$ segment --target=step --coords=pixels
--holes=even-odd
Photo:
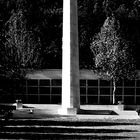
[[[121,121],[115,122],[107,120],[88,120],[84,121],[72,120],[60,120],[56,120],[28,119],[11,119],[7,122],[3,121],[5,120],[0,120],[0,124],[4,123],[2,124],[4,125],[0,127],[0,139],[51,139],[62,139],[60,140],[67,139],[108,139],[131,139],[131,134],[133,133],[137,133],[138,128],[137,127],[140,127],[139,124],[140,122],[137,124],[132,121]],[[135,128],[132,129],[132,126],[135,126]]]
[[[62,133],[42,133],[36,132],[38,133],[30,132],[11,132],[13,133],[9,132],[0,132],[0,138],[5,138],[9,139],[7,138],[14,139],[56,139],[54,140],[62,139],[60,140],[65,139],[77,139],[75,140],[80,139],[108,139],[106,140],[111,139],[125,139],[132,138],[126,134],[122,133],[117,134],[115,131],[115,135],[112,133],[96,133],[96,135],[93,131],[93,133],[65,133],[60,132]]]
[[[133,123],[133,121],[126,122],[124,119],[124,121],[122,120],[119,122],[120,121],[114,122],[111,120],[110,119],[106,120],[99,120],[93,119],[93,115],[92,117],[92,121],[91,119],[83,119],[82,120],[77,117],[75,118],[70,118],[72,117],[68,118],[67,117],[61,118],[56,118],[40,119],[10,119],[6,122],[4,119],[0,119],[0,124],[9,125],[14,125],[12,126],[18,125],[22,125],[20,126],[25,125],[30,126],[34,125],[45,126],[53,126],[51,125],[58,126],[84,126],[82,127],[91,126],[106,126],[123,125],[132,125],[136,123]],[[83,117],[85,118],[85,116]]]
[[[110,129],[106,128],[108,129],[104,128],[102,130],[102,126],[99,127],[101,128],[91,127],[92,126],[88,127],[83,127],[67,126],[25,126],[21,125],[23,126],[17,125],[19,126],[5,126],[3,127],[1,133],[2,131],[5,132],[12,132],[10,133],[17,132],[27,132],[27,133],[31,132],[40,133],[38,132],[42,133],[40,132],[47,133],[59,133],[63,132],[64,133],[69,133],[67,132],[72,133],[111,133],[109,132],[114,133],[114,132],[117,133],[122,132],[122,129],[112,129],[112,128]],[[123,132],[130,132],[133,130],[123,130]]]

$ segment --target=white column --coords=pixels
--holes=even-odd
[[[60,114],[76,114],[80,107],[80,102],[79,75],[79,57],[78,38],[78,25],[77,6],[77,0],[63,0],[63,40],[62,52],[63,50],[62,61],[62,107],[59,111]]]

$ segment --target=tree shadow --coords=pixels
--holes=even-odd
[[[86,110],[80,109],[80,112],[79,110],[78,114],[85,115],[118,115],[115,111],[111,110]]]
[[[79,135],[75,136],[68,136],[64,135],[64,136],[59,135],[55,136],[54,134],[53,139],[54,140],[54,139],[57,140],[67,140],[67,139],[71,140],[69,139],[74,140],[95,140],[96,139],[101,140],[99,139],[104,140],[109,140],[122,139],[122,140],[127,139],[125,140],[130,139],[136,139],[134,137],[124,136],[104,136],[94,135],[90,136],[92,135],[87,136],[85,135],[86,136],[82,135],[77,136]],[[50,136],[47,137],[52,138],[52,136],[48,137]]]
[[[34,135],[26,133],[28,134],[24,135],[26,134],[20,134],[18,133],[15,135],[9,133],[9,134],[6,135],[0,134],[0,137],[4,139],[4,138],[8,139],[6,138],[13,139],[30,139],[39,140],[37,139],[46,140],[46,139],[53,140],[68,140],[66,139],[71,140],[94,140],[96,139],[101,140],[99,139],[104,140],[108,140],[123,139],[121,140],[128,139],[135,139],[134,137],[124,136],[107,136],[91,135],[71,135],[55,134],[40,134],[42,135],[38,134],[34,134]]]

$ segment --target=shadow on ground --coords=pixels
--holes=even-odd
[[[79,113],[77,114],[88,115],[118,115],[115,111],[111,110],[86,110],[80,109]]]
[[[15,139],[19,139],[19,138],[23,139],[27,139],[42,140],[47,140],[45,139],[54,140],[68,140],[66,139],[71,140],[97,140],[95,139],[102,140],[113,140],[118,139],[116,140],[120,139],[118,140],[123,139],[121,140],[127,139],[125,140],[131,139],[135,139],[135,137],[119,136],[104,136],[94,135],[90,136],[82,135],[84,136],[76,135],[68,135],[54,134],[56,135],[48,134],[47,135],[41,134],[42,135],[38,134],[34,135],[29,134],[31,135],[28,134],[21,136],[21,134],[11,135],[10,134],[6,136],[2,136],[3,140],[4,138],[8,139],[6,138],[12,139],[10,138]],[[1,134],[0,136],[1,138]]]

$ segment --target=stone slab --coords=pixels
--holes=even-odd
[[[58,114],[63,115],[77,115],[78,111],[78,109],[76,108],[62,108],[58,109]]]

